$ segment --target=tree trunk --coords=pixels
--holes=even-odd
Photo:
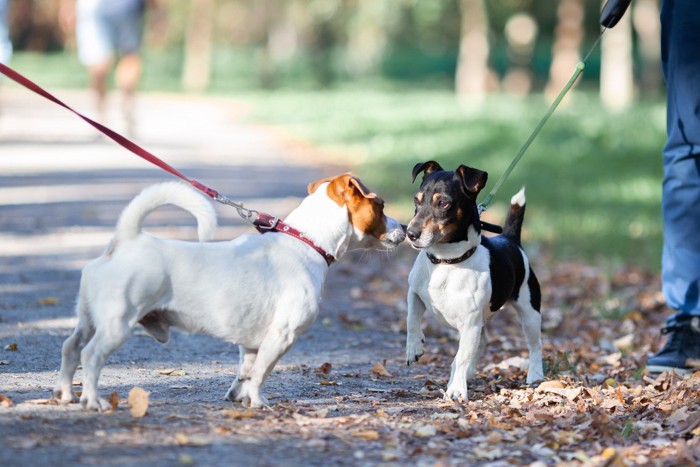
[[[185,56],[183,69],[182,82],[184,88],[189,91],[203,91],[208,87],[209,83],[211,67],[212,35],[215,6],[215,0],[192,0],[185,40]]]
[[[640,91],[644,96],[651,97],[656,97],[662,89],[663,84],[661,70],[659,65],[661,56],[660,47],[660,35],[659,6],[657,0],[635,0],[632,19],[634,26],[638,36],[639,49],[642,61],[641,68]]]
[[[488,66],[489,46],[487,34],[487,20],[483,0],[460,0],[461,18],[461,26],[459,52],[455,82],[456,93],[460,96],[471,97],[482,97],[488,89],[489,70]]]
[[[619,111],[629,106],[633,99],[633,76],[631,15],[628,14],[623,16],[615,27],[605,32],[601,44],[600,98],[604,106],[613,111]]]
[[[561,0],[557,12],[557,24],[555,28],[555,34],[548,82],[545,88],[545,95],[550,101],[555,98],[568,81],[580,59],[579,49],[583,38],[583,21],[584,13],[582,0]]]

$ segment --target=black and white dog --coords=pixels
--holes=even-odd
[[[483,351],[486,341],[484,325],[489,318],[506,304],[511,304],[518,312],[527,341],[529,356],[528,385],[543,378],[540,303],[541,299],[539,283],[520,244],[521,231],[525,208],[524,189],[513,197],[503,233],[495,237],[482,236],[476,197],[487,182],[487,173],[461,164],[456,171],[445,171],[435,160],[415,165],[412,173],[413,182],[422,171],[424,175],[419,191],[415,196],[415,215],[408,226],[407,235],[414,247],[420,250],[409,276],[407,331],[407,364],[417,361],[424,352],[424,335],[421,329],[421,318],[426,309],[433,313],[441,322],[459,331],[459,348],[452,365],[450,378],[445,395],[446,399],[467,400],[467,379],[474,376],[477,361]]]

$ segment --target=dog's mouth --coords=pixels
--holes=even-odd
[[[393,250],[396,248],[405,240],[406,236],[403,228],[399,228],[391,231],[387,233],[381,241],[381,245],[387,250]]]
[[[413,238],[408,237],[410,243],[413,248],[419,250],[427,248],[433,245],[435,239],[433,235],[425,232],[423,232],[420,236]]]

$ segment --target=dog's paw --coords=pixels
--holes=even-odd
[[[250,400],[250,408],[264,408],[271,409],[268,401],[265,397],[261,395],[257,395],[257,397],[251,397]]]
[[[71,390],[65,392],[62,388],[58,387],[53,389],[53,398],[57,401],[62,404],[69,404],[75,402],[78,400]]]
[[[446,392],[445,390],[444,399],[447,401],[452,401],[465,402],[468,400],[467,395],[467,387],[465,386],[461,387],[457,387],[457,385],[448,386]]]
[[[424,353],[424,344],[425,340],[423,335],[413,338],[409,337],[407,340],[406,353],[406,361],[407,365],[418,361]]]
[[[249,399],[247,390],[246,381],[242,381],[238,379],[236,379],[225,395],[225,400],[232,402],[244,402]]]
[[[83,408],[87,410],[102,412],[107,412],[112,410],[111,404],[106,400],[102,398],[97,397],[91,398],[81,396],[80,402]]]
[[[529,364],[528,371],[526,381],[529,386],[536,382],[541,381],[545,379],[542,361],[541,359],[536,359],[530,361],[530,366]]]
[[[531,374],[529,371],[526,380],[527,385],[532,385],[536,383],[542,382],[545,378],[543,372],[532,372]]]

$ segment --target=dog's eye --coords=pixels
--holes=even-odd
[[[438,201],[438,208],[445,210],[449,209],[450,205],[450,203],[442,199]]]

